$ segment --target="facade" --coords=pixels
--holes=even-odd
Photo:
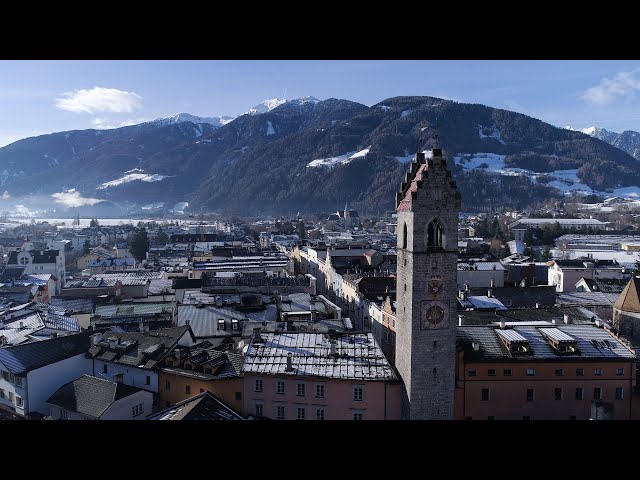
[[[83,374],[91,372],[91,360],[85,356],[90,344],[88,335],[83,333],[9,347],[0,348],[0,408],[9,410],[21,416],[36,414],[46,415],[49,411],[47,400],[59,387]]]
[[[488,326],[470,326],[458,327],[458,358],[456,374],[456,419],[565,420],[573,419],[582,420],[593,418],[592,407],[606,411],[611,419],[630,419],[632,415],[632,398],[636,383],[635,355],[629,346],[606,330],[591,324],[521,325],[515,323],[503,328]]]
[[[395,420],[401,418],[401,386],[392,367],[384,356],[371,334],[331,334],[286,332],[264,334],[253,339],[248,347],[243,367],[244,379],[244,411],[250,415],[280,420]]]
[[[549,262],[548,279],[548,285],[554,285],[557,292],[575,292],[577,282],[581,279],[598,279],[602,278],[613,279],[629,278],[630,274],[626,273],[625,269],[614,261],[608,260],[583,259],[585,260],[553,260]]]
[[[120,382],[101,379],[88,375],[84,375],[60,387],[47,401],[50,408],[49,413],[50,417],[55,420],[143,420],[152,412],[153,394],[144,390],[126,385]]]
[[[65,284],[66,277],[65,270],[65,255],[63,250],[33,250],[33,244],[26,242],[24,248],[28,248],[28,250],[10,252],[7,262],[7,266],[17,266],[24,267],[24,274],[32,275],[33,274],[52,274],[55,278],[55,293],[59,295],[62,285]]]
[[[458,289],[463,289],[468,286],[470,288],[483,288],[503,287],[505,279],[505,267],[499,262],[486,262],[464,263],[457,263],[457,281]]]
[[[403,419],[453,419],[455,376],[455,335],[457,300],[457,228],[461,197],[440,149],[433,149],[431,158],[426,159],[424,153],[417,153],[397,196],[398,228],[397,260],[396,365],[404,383]]]
[[[621,334],[636,344],[640,339],[640,278],[633,276],[614,304],[613,307],[613,328]]]

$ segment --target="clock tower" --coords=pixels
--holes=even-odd
[[[455,381],[457,265],[457,229],[461,198],[440,148],[434,148],[428,160],[424,152],[416,154],[396,199],[397,211],[397,281],[396,366],[404,383],[403,406],[403,419],[453,419],[453,411]]]

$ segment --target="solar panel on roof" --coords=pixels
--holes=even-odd
[[[540,328],[539,331],[544,335],[556,341],[561,342],[575,342],[576,340],[572,337],[568,335],[560,330],[556,328]]]

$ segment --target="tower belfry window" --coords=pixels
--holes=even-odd
[[[406,223],[405,222],[403,227],[402,244],[402,248],[406,249],[407,247],[407,234],[408,232]]]
[[[428,224],[427,235],[427,248],[438,249],[443,248],[443,228],[441,224],[437,219]]]

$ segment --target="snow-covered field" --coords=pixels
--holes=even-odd
[[[138,168],[125,172],[123,176],[117,179],[104,183],[97,187],[97,189],[104,189],[121,185],[127,183],[135,181],[151,182],[155,182],[160,181],[168,177],[168,176],[156,174],[150,174],[144,173],[144,171]]]
[[[344,154],[339,156],[326,158],[316,159],[308,163],[307,168],[322,167],[329,167],[334,166],[340,164],[347,164],[356,159],[366,157],[370,150],[371,146],[370,146],[360,151],[356,151],[348,152]]]

